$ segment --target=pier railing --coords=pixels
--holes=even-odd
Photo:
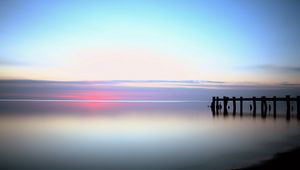
[[[282,101],[286,102],[286,118],[290,120],[291,114],[291,101],[296,101],[297,103],[297,119],[300,120],[300,96],[294,97],[289,96],[291,95],[287,95],[284,97],[275,97],[277,96],[269,97],[264,96],[258,97],[254,96],[250,98],[239,97],[239,98],[235,97],[231,97],[231,98],[226,96],[220,97],[215,97],[217,96],[212,97],[211,108],[213,115],[217,114],[218,115],[221,110],[223,109],[223,113],[225,116],[228,115],[228,103],[232,101],[232,105],[233,109],[232,113],[235,117],[236,113],[237,103],[238,101],[240,105],[240,110],[239,112],[242,117],[243,114],[243,103],[244,101],[248,101],[252,103],[252,105],[250,105],[250,111],[252,111],[254,117],[256,116],[257,104],[256,102],[260,102],[261,114],[262,118],[267,116],[268,107],[267,102],[272,102],[273,104],[273,117],[276,118],[277,114],[277,103],[278,101]],[[221,103],[223,102],[223,107]]]

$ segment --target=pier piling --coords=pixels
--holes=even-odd
[[[228,97],[224,96],[223,96],[224,110],[224,116],[227,116],[228,114],[227,106],[228,102]]]
[[[211,106],[210,106],[213,113],[214,116],[215,114],[215,107],[216,109],[215,104],[215,97],[213,97],[212,101]]]
[[[219,97],[216,97],[216,113],[218,116],[219,112]]]
[[[290,119],[290,113],[291,115],[290,108],[290,95],[286,95],[286,102],[287,112],[286,117],[287,115],[287,119]]]
[[[291,106],[293,109],[292,103],[293,105],[295,100],[297,107],[296,115],[297,113],[297,119],[300,120],[300,96],[294,97],[289,96],[291,95],[287,95],[284,97],[275,97],[277,96],[270,97],[262,96],[258,98],[254,96],[250,98],[245,98],[241,96],[238,98],[234,97],[234,96],[230,98],[226,96],[224,96],[221,98],[213,96],[211,104],[211,109],[213,113],[213,115],[217,114],[218,115],[222,108],[220,102],[223,102],[223,113],[225,117],[229,114],[228,111],[229,106],[228,105],[229,102],[232,102],[232,106],[233,108],[232,112],[233,116],[236,116],[236,108],[237,110],[236,102],[240,102],[240,116],[243,116],[243,101],[247,101],[251,102],[250,107],[250,111],[252,111],[253,117],[256,117],[256,106],[257,101],[261,102],[261,116],[262,118],[266,118],[268,114],[268,110],[270,113],[272,109],[273,109],[273,116],[275,119],[277,116],[277,102],[279,101],[283,102],[282,101],[286,102],[286,118],[289,119],[291,118]],[[273,108],[272,107],[272,101],[273,103]]]
[[[267,115],[267,103],[266,96],[262,96],[261,99],[261,117],[265,118]]]
[[[297,118],[299,121],[300,117],[300,96],[297,96]]]
[[[276,96],[273,96],[273,116],[275,119],[277,115],[275,114],[277,114],[276,111],[277,106],[276,105],[276,100],[277,102]]]
[[[253,101],[253,117],[256,117],[256,97],[254,95],[252,99]]]
[[[235,117],[236,113],[236,97],[232,97],[233,103],[233,114]]]
[[[240,116],[243,116],[243,97],[241,95],[240,100]]]

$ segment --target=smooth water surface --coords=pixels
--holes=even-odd
[[[108,102],[104,102],[42,101],[1,101],[0,134],[0,164],[2,168],[13,169],[104,169],[108,170],[139,169],[227,169],[245,166],[270,157],[275,153],[300,145],[300,124],[295,120],[288,121],[283,117],[262,119],[258,117],[254,118],[249,114],[245,113],[243,117],[238,116],[234,117],[213,116],[208,108],[209,102],[187,101],[149,102],[145,101],[141,102]]]

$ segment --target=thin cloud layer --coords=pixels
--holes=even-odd
[[[259,65],[257,66],[253,66],[252,69],[256,69],[264,71],[277,72],[292,73],[300,73],[300,66],[289,66],[273,65]]]
[[[0,100],[11,99],[20,99],[43,100],[199,100],[210,101],[211,96],[218,95],[222,96],[226,94],[230,96],[235,95],[251,96],[256,95],[272,95],[276,94],[283,95],[289,94],[294,95],[300,95],[300,86],[294,85],[293,86],[284,84],[272,85],[264,85],[234,84],[222,82],[213,83],[209,81],[161,81],[157,80],[145,81],[131,81],[133,80],[125,81],[74,81],[66,82],[60,81],[50,81],[16,80],[0,80]]]

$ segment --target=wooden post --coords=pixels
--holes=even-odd
[[[219,112],[219,97],[216,97],[216,113],[218,116]]]
[[[267,105],[266,96],[262,96],[261,99],[261,115],[264,119],[266,117],[267,113]]]
[[[228,97],[224,96],[223,95],[224,109],[224,116],[227,116],[228,114],[227,106],[228,102]]]
[[[297,96],[297,118],[299,121],[300,117],[300,96]]]
[[[236,97],[231,98],[233,99],[233,116],[237,115],[236,114]]]
[[[213,114],[214,117],[215,113],[215,95],[212,99],[212,102],[210,108],[211,106],[211,110]]]
[[[264,115],[266,118],[268,111],[268,106],[266,97],[264,95],[264,114],[266,115]]]
[[[286,95],[286,101],[287,109],[287,113],[286,118],[289,119],[290,119],[290,95]]]
[[[240,116],[243,116],[243,97],[241,95],[240,100]]]
[[[253,96],[253,117],[256,117],[256,98],[257,97]]]
[[[275,119],[277,115],[275,114],[277,114],[276,111],[276,99],[277,101],[276,96],[273,96],[273,116]]]
[[[262,96],[261,99],[261,117],[263,117],[264,113],[264,96]]]

